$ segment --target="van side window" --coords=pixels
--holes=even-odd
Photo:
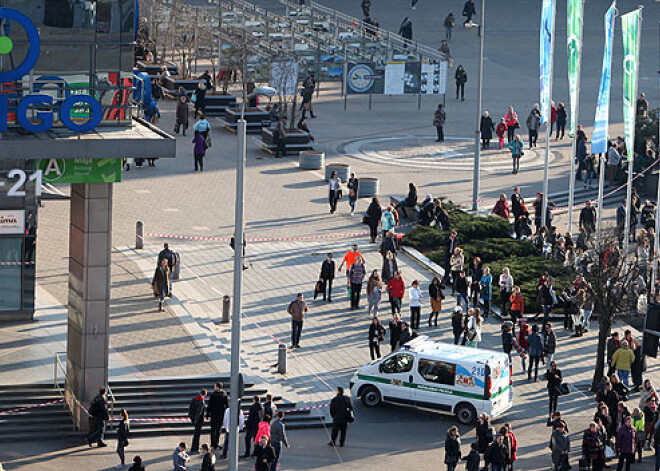
[[[434,360],[424,359],[419,359],[418,373],[427,381],[440,384],[453,386],[455,383],[455,377],[456,365],[449,363]]]
[[[414,357],[412,355],[404,353],[400,353],[384,360],[379,370],[383,373],[391,374],[408,372],[412,370],[414,361]]]

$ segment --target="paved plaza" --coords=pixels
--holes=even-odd
[[[177,137],[177,159],[160,159],[154,167],[132,168],[114,188],[110,358],[110,376],[116,379],[172,376],[227,375],[230,357],[230,326],[220,323],[223,295],[232,295],[233,252],[226,241],[193,241],[147,236],[144,249],[135,250],[135,223],[143,220],[147,234],[228,238],[233,234],[237,137],[211,120],[213,145],[205,159],[205,172],[193,172],[192,137]],[[296,156],[276,159],[260,150],[257,138],[249,135],[246,183],[246,237],[251,238],[283,238],[288,240],[248,243],[244,275],[241,366],[250,381],[305,407],[327,403],[338,385],[346,386],[354,370],[369,360],[367,311],[350,311],[342,274],[335,280],[336,292],[332,304],[310,299],[325,254],[332,251],[337,262],[352,243],[358,243],[369,269],[381,269],[381,256],[369,243],[361,219],[369,201],[360,199],[354,218],[344,198],[336,215],[329,214],[326,183],[320,172],[299,170]],[[323,83],[314,108],[319,117],[310,121],[316,149],[326,153],[326,162],[348,163],[358,176],[378,177],[382,204],[406,192],[408,182],[415,182],[423,194],[442,195],[468,207],[472,201],[472,158],[476,99],[476,34],[456,28],[451,45],[456,64],[464,64],[470,77],[464,103],[447,94],[447,143],[435,143],[431,121],[438,99],[424,96],[419,112],[416,97],[376,97],[370,112],[365,97],[350,97],[346,112],[338,83]],[[446,429],[455,422],[452,417],[389,406],[369,410],[356,400],[356,423],[350,426],[347,448],[328,448],[328,429],[290,431],[292,448],[283,452],[282,470],[441,470]],[[2,326],[0,341],[0,383],[53,382],[53,354],[66,350],[69,201],[46,201],[39,215],[37,310],[34,323]],[[489,8],[484,105],[497,118],[513,103],[522,117],[538,99],[538,1],[504,0]],[[519,441],[517,470],[549,469],[546,384],[528,382],[515,358],[515,407],[495,424],[511,423]],[[595,402],[587,391],[593,370],[596,335],[595,328],[579,340],[558,327],[558,362],[574,391],[560,400],[560,408],[570,426],[575,470],[582,429],[592,420]],[[0,461],[6,470],[109,470],[117,464],[113,440],[106,449],[88,449],[85,443],[55,440],[36,444],[10,444],[0,449]],[[544,132],[536,149],[527,153],[516,178],[511,178],[509,151],[492,149],[484,153],[481,199],[491,202],[517,184],[527,198],[542,190]],[[442,20],[451,7],[458,19],[463,2],[421,0],[415,12],[408,8],[408,0],[373,0],[372,10],[383,27],[396,31],[403,16],[412,16],[417,40],[436,47],[443,33]],[[602,15],[609,2],[588,2],[581,118],[591,133],[602,54]],[[157,254],[165,241],[181,254],[182,271],[164,312],[159,312],[150,285]],[[657,93],[657,21],[660,6],[646,2],[640,90]],[[302,332],[301,348],[289,354],[287,375],[279,375],[274,367],[279,342],[290,344],[290,318],[285,309],[300,291],[311,307]],[[171,470],[170,455],[176,444],[191,437],[132,438],[126,456],[142,455],[148,470]],[[570,140],[552,141],[550,194],[567,190]],[[428,298],[423,305],[421,334],[443,342],[451,338],[450,314],[456,302],[448,292],[438,327],[427,328]],[[411,257],[399,255],[404,281],[421,280],[423,294],[434,274]],[[613,76],[611,134],[622,134],[619,72]],[[501,350],[500,323],[491,317],[485,327],[482,347]],[[567,102],[565,53],[557,57],[555,99]],[[163,101],[159,126],[171,133],[174,123],[174,103]],[[359,15],[358,0],[321,0],[326,5]],[[646,375],[660,385],[660,364],[651,358]],[[460,426],[465,452],[474,435],[473,428]],[[624,0],[617,3],[621,12],[635,8],[639,2]],[[621,64],[621,46],[616,40],[614,64]],[[389,319],[389,305],[381,304],[381,320]],[[649,457],[634,470],[652,470]],[[558,44],[565,43],[565,27],[559,27]],[[556,224],[565,224],[566,214],[557,214]],[[202,461],[196,455],[190,468],[196,470]],[[243,461],[241,469],[252,469],[252,461]],[[604,213],[610,222],[615,213],[611,208]],[[629,402],[636,405],[639,395],[632,394]],[[265,6],[278,4],[273,0],[263,0]],[[404,318],[408,319],[408,305],[404,302]],[[227,469],[223,461],[215,469]]]

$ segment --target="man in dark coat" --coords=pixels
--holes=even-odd
[[[587,201],[584,208],[580,211],[579,222],[579,227],[584,228],[588,235],[595,232],[596,226],[596,220],[597,218],[596,209],[592,206],[591,201]]]
[[[515,187],[511,196],[511,209],[515,219],[517,221],[525,210],[524,200],[520,194],[520,190],[519,187]]]
[[[468,19],[466,19],[466,23],[471,21],[473,16],[476,15],[476,8],[474,2],[474,0],[467,0],[464,6],[462,14]]]
[[[462,65],[459,65],[455,73],[456,89],[456,99],[459,100],[459,91],[460,95],[461,101],[464,101],[464,93],[465,85],[468,79],[467,73],[466,72]]]
[[[330,409],[330,413],[333,420],[333,424],[332,428],[330,446],[336,446],[335,444],[338,434],[341,433],[340,437],[339,446],[343,447],[345,442],[348,422],[353,420],[353,406],[350,398],[344,396],[344,389],[341,387],[337,387],[337,395],[331,400]]]
[[[413,36],[412,25],[412,23],[409,17],[405,17],[402,23],[401,22],[400,28],[398,34],[404,38],[405,39],[411,41]]]
[[[206,413],[206,418],[210,420],[210,435],[211,449],[214,450],[219,448],[219,441],[225,410],[229,407],[227,395],[224,392],[222,383],[219,382],[215,384],[213,393],[210,395]]]
[[[322,263],[320,277],[324,285],[323,300],[326,301],[326,292],[327,294],[327,301],[331,303],[332,289],[332,284],[334,279],[335,273],[335,264],[332,253],[328,253],[326,259]],[[314,297],[316,298],[316,292]]]
[[[255,395],[253,398],[253,403],[250,407],[245,425],[246,432],[245,435],[245,452],[243,456],[245,458],[249,458],[251,450],[251,445],[255,438],[258,431],[259,423],[263,420],[264,414],[264,410],[259,397]]]
[[[93,399],[88,410],[90,418],[90,429],[92,432],[87,438],[90,448],[95,440],[98,447],[105,447],[108,445],[103,442],[105,426],[105,422],[109,420],[109,415],[107,410],[106,399],[107,390],[105,387],[101,387],[98,394]]]
[[[436,127],[437,133],[437,137],[436,142],[440,142],[444,141],[444,131],[443,131],[446,119],[446,112],[444,108],[442,103],[440,103],[437,108],[434,114],[433,122],[433,126]]]
[[[202,388],[199,395],[194,397],[189,404],[188,415],[189,419],[194,426],[194,432],[190,452],[195,453],[199,452],[199,443],[201,434],[201,430],[204,423],[204,419],[206,411],[206,400],[207,390]]]

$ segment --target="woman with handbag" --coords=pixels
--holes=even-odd
[[[490,269],[487,265],[483,270],[483,274],[480,281],[480,296],[483,302],[484,306],[484,319],[487,319],[490,312],[490,304],[492,297],[492,276],[490,273]]]
[[[352,172],[351,175],[347,182],[347,188],[349,192],[348,196],[348,200],[350,208],[350,215],[353,216],[355,209],[355,205],[358,197],[359,185],[359,179]]]
[[[120,414],[121,418],[116,430],[117,436],[117,446],[116,451],[120,459],[120,464],[117,468],[125,468],[125,453],[124,449],[129,445],[128,436],[130,432],[129,418],[126,409],[122,409]]]
[[[514,110],[513,107],[509,107],[507,113],[504,118],[505,123],[507,127],[507,136],[509,144],[514,138],[515,132],[520,126],[517,115]]]
[[[338,200],[341,198],[341,187],[342,183],[336,171],[333,171],[330,178],[329,183],[329,194],[330,214],[334,214],[336,212]]]
[[[380,347],[380,343],[384,340],[385,330],[377,317],[374,317],[371,324],[370,324],[368,337],[369,341],[370,356],[372,361],[381,358]]]
[[[165,296],[171,296],[169,292],[170,278],[170,271],[167,258],[161,259],[160,264],[156,269],[151,283],[154,294],[155,297],[159,298],[158,310],[160,312],[164,311],[163,304]]]
[[[470,316],[467,321],[466,344],[469,347],[477,348],[478,343],[481,341],[481,326],[482,320],[480,315],[480,311],[477,307],[471,310]]]
[[[549,396],[549,418],[551,418],[553,413],[557,410],[558,398],[562,393],[560,388],[562,384],[563,378],[561,370],[557,368],[556,361],[551,361],[550,368],[546,373],[548,394]]]
[[[428,323],[431,328],[433,320],[435,326],[438,325],[437,321],[438,315],[442,309],[442,301],[445,297],[442,290],[442,286],[439,279],[435,276],[429,286],[429,295],[431,302],[431,314]]]

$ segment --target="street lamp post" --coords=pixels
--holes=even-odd
[[[481,0],[481,14],[480,23],[478,29],[478,33],[480,41],[479,46],[478,88],[477,91],[477,113],[475,137],[475,154],[473,174],[473,195],[472,210],[478,210],[478,204],[480,189],[480,122],[482,110],[482,99],[483,79],[484,57],[485,35],[485,0]]]

